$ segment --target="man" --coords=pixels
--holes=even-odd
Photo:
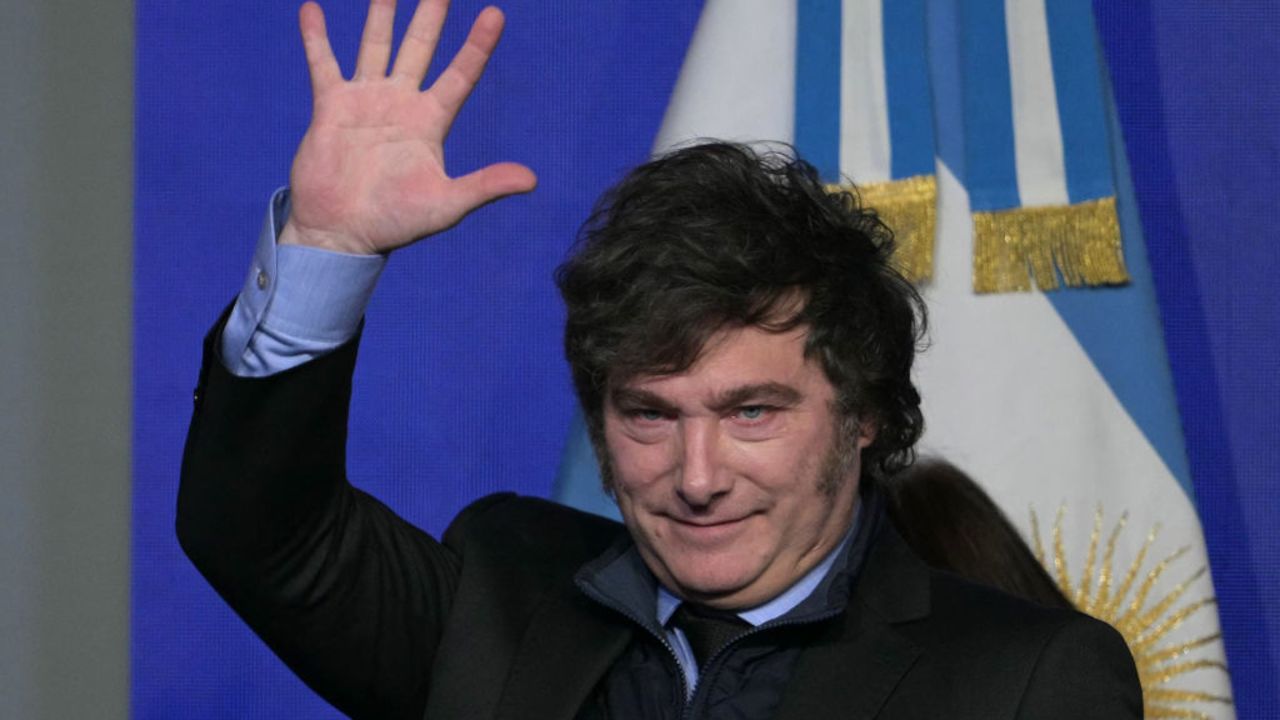
[[[454,180],[444,173],[442,140],[497,42],[503,17],[493,8],[480,13],[465,45],[430,90],[419,91],[446,9],[443,0],[420,2],[389,74],[393,4],[372,0],[353,80],[340,77],[317,5],[303,5],[300,22],[315,94],[314,118],[294,161],[289,198],[278,198],[250,281],[228,315],[209,336],[183,468],[177,527],[184,549],[217,590],[299,676],[338,708],[356,717],[503,718],[1132,717],[1140,714],[1136,675],[1122,640],[1106,626],[1074,613],[1044,609],[927,569],[886,522],[876,485],[908,461],[923,424],[910,372],[923,314],[918,296],[886,262],[892,244],[884,226],[849,195],[829,195],[804,162],[722,143],[688,148],[638,168],[605,196],[557,278],[568,308],[565,349],[606,481],[618,502],[626,527],[537,500],[492,495],[465,509],[438,543],[347,483],[344,466],[346,415],[360,316],[385,254],[449,227],[482,204],[535,186],[528,169],[503,163]]]

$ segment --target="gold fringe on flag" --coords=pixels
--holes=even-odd
[[[1061,283],[1071,287],[1126,284],[1129,278],[1124,262],[1114,197],[1108,197],[1065,206],[1036,207],[974,213],[974,247],[973,280],[974,290],[979,293],[1024,292],[1032,289],[1032,283],[1041,290],[1057,289]]]
[[[932,278],[937,196],[936,183],[933,175],[921,175],[898,180],[857,185],[857,190],[862,206],[873,209],[894,232],[895,250],[892,258],[895,266],[911,282],[920,282]]]

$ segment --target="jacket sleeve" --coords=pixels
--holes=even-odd
[[[1111,720],[1143,717],[1142,691],[1132,656],[1124,640],[1117,631],[1105,623],[1078,613],[1072,620],[1060,626],[1041,651],[1020,704],[1017,717],[1029,720],[1093,718]]]
[[[345,473],[346,426],[357,338],[328,355],[268,378],[238,378],[224,369],[216,353],[221,321],[208,336],[184,455],[177,513],[177,535],[186,554],[219,594],[306,684],[344,713],[357,718],[420,718],[425,707],[429,673],[458,580],[459,561],[454,553],[348,483]]]

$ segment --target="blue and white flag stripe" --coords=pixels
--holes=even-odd
[[[974,211],[997,211],[1022,207],[1061,206],[1114,196],[1114,189],[1101,67],[1090,6],[1076,1],[964,0],[961,7],[962,28],[969,42],[963,43],[966,148],[965,179]]]
[[[923,0],[799,0],[797,8],[795,143],[801,154],[818,168],[824,180],[836,183],[847,177],[863,185],[934,173],[933,116],[925,49],[925,6]]]
[[[962,179],[968,189],[970,206],[977,211],[1003,209],[1019,206],[1017,162],[1014,141],[1014,120],[1007,33],[1002,0],[962,0],[959,13],[962,61],[962,78],[965,175]]]
[[[1122,234],[1125,238],[1125,261],[1131,277],[1130,285],[1117,288],[1064,288],[1044,296],[1051,304],[1163,462],[1190,502],[1195,500],[1177,403],[1171,390],[1173,382],[1160,325],[1152,320],[1160,315],[1142,227],[1133,197],[1127,161],[1122,144],[1114,143],[1111,148],[1116,175],[1117,211]],[[1121,137],[1113,110],[1111,116],[1113,137]]]
[[[1008,48],[1008,77],[1010,93],[1018,204],[1028,206],[1066,205],[1068,196],[1063,154],[1062,126],[1059,121],[1059,105],[1055,91],[1054,70],[1045,4],[1041,2],[1012,2],[1003,6]],[[988,78],[970,75],[966,80],[973,83],[982,83]],[[1003,140],[1003,136],[993,136],[986,139],[995,142]]]
[[[934,114],[927,59],[926,8],[924,0],[882,0],[883,57],[887,107],[889,116],[889,146],[891,150],[891,179],[934,174],[935,165]],[[858,68],[850,68],[855,72],[867,72]]]
[[[834,29],[839,31],[840,63],[837,68],[838,86],[835,93],[840,103],[838,142],[841,175],[862,184],[883,182],[891,179],[890,113],[885,73],[884,20],[880,0],[851,0],[842,4],[840,22]],[[810,27],[802,24],[798,28],[797,40],[798,48],[808,44]],[[824,38],[832,29],[823,32]],[[866,68],[862,73],[856,68]]]
[[[843,59],[841,49],[842,8],[840,0],[799,0],[797,8],[797,37],[804,37],[804,41],[797,40],[795,51],[795,145],[800,155],[816,166],[823,180],[837,183],[841,177],[840,131],[842,116],[840,78]]]
[[[1064,168],[1068,192],[1067,201],[1073,204],[1114,195],[1112,147],[1111,136],[1119,138],[1118,129],[1109,127],[1106,99],[1110,97],[1110,90],[1104,91],[1106,80],[1090,3],[1074,0],[1044,0],[1052,58],[1053,80],[1059,117]],[[1041,3],[1026,3],[1038,7]]]

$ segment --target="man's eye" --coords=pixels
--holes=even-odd
[[[661,411],[650,409],[639,409],[631,411],[632,416],[637,419],[646,422],[656,422],[663,419],[664,415]]]
[[[739,409],[737,414],[741,419],[752,421],[761,419],[766,415],[768,408],[762,405],[754,405],[750,406],[745,406]]]

